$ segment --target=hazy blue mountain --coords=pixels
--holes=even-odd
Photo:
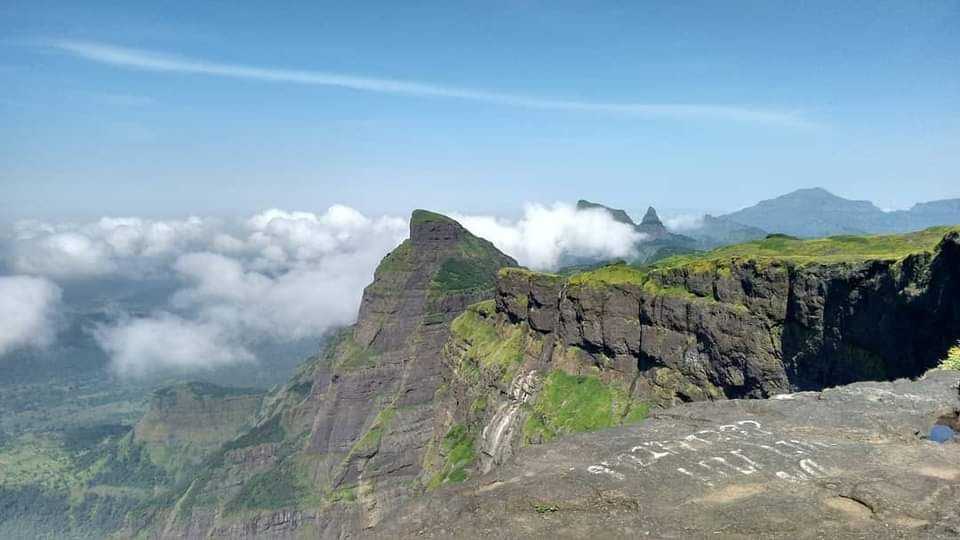
[[[916,230],[938,225],[960,224],[960,199],[936,201],[917,204],[909,210],[885,212],[869,201],[850,200],[835,195],[821,188],[799,189],[776,198],[762,201],[753,206],[725,215],[719,218],[766,230],[772,233],[782,233],[803,237],[815,237],[844,234],[889,233]]]
[[[892,212],[894,218],[902,229],[898,230],[913,230],[927,228],[933,226],[960,223],[960,198],[918,203],[908,210]]]
[[[708,214],[703,217],[701,224],[697,228],[684,230],[684,234],[697,240],[699,249],[711,249],[725,245],[763,239],[769,233],[760,228],[742,224],[729,219],[717,217]]]

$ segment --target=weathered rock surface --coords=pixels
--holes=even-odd
[[[771,399],[688,403],[655,414],[642,424],[564,438],[548,444],[526,447],[510,463],[476,479],[408,502],[367,533],[376,538],[943,538],[960,536],[960,443],[935,444],[921,438],[940,415],[960,410],[960,373],[940,371],[916,381],[902,380],[890,383],[858,383],[823,391],[780,395]]]

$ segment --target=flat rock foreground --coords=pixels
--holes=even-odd
[[[491,473],[409,503],[368,533],[378,537],[467,538],[934,538],[960,536],[960,443],[937,444],[924,438],[935,422],[953,422],[960,407],[960,372],[937,371],[917,381],[903,380],[887,383],[858,383],[826,390],[777,396],[773,399],[689,403],[655,414],[640,425],[569,437],[554,443],[525,448],[516,459]]]

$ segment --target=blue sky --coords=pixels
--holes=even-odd
[[[414,207],[511,215],[526,202],[587,198],[635,210],[650,204],[663,208],[724,212],[801,187],[822,186],[843,196],[873,200],[882,207],[905,207],[914,202],[960,195],[960,2],[773,2],[609,2],[532,0],[433,2],[54,2],[6,0],[0,12],[0,218],[78,219],[105,214],[155,216],[246,213],[269,207],[318,209],[342,202],[366,212],[402,214]]]

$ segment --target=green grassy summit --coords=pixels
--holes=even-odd
[[[456,221],[444,215],[426,210],[420,209],[413,210],[411,217],[410,225],[431,222],[448,223],[457,223]]]
[[[608,265],[595,270],[576,274],[568,281],[573,285],[628,284],[645,285],[649,276],[659,271],[674,269],[686,269],[696,272],[721,271],[735,261],[780,262],[797,265],[846,263],[873,260],[897,261],[914,254],[933,252],[945,235],[953,231],[960,231],[960,226],[941,226],[910,233],[893,235],[837,236],[807,240],[803,240],[785,235],[771,235],[761,240],[727,246],[703,253],[672,256],[646,266],[619,264]]]

